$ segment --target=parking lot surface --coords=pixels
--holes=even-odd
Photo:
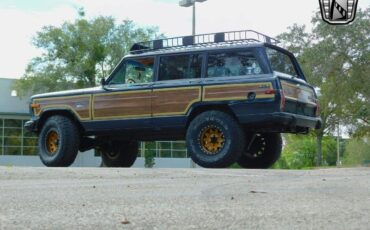
[[[336,169],[304,170],[250,170],[228,169],[127,169],[101,168],[46,168],[0,167],[0,229],[370,229],[370,168]]]

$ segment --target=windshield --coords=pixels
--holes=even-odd
[[[266,48],[267,54],[268,57],[271,64],[271,67],[273,71],[275,71],[287,74],[296,77],[300,77],[297,73],[293,63],[290,57],[286,54],[277,50],[270,48]]]

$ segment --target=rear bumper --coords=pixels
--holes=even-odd
[[[241,123],[246,125],[266,127],[264,126],[273,126],[285,128],[289,129],[302,128],[307,128],[320,129],[322,122],[320,118],[316,117],[312,117],[294,114],[281,112],[276,112],[272,113],[264,114],[259,114],[247,115],[238,117],[240,122]]]

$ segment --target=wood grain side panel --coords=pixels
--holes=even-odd
[[[69,110],[75,114],[80,120],[90,120],[91,118],[91,95],[85,95],[81,96],[69,96],[61,97],[47,98],[35,99],[34,102],[40,105],[40,108],[34,110],[36,116],[38,116],[44,111],[50,109],[65,109]]]
[[[192,104],[196,102],[201,100],[201,86],[197,87],[193,87],[165,89],[161,89],[153,90],[152,104],[152,108],[153,116],[176,115],[182,115],[186,113]]]
[[[211,101],[234,100],[243,100],[247,99],[247,95],[251,92],[256,92],[256,99],[270,98],[274,98],[275,95],[265,94],[264,92],[269,89],[273,89],[271,82],[265,82],[261,83],[257,83],[239,84],[219,85],[209,86],[205,86],[203,90],[203,101]]]
[[[94,95],[93,104],[93,119],[111,119],[120,118],[151,117],[151,90],[139,90],[141,91],[127,92],[116,93],[100,94]]]

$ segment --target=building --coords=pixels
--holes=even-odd
[[[19,98],[16,91],[12,90],[12,86],[15,80],[13,79],[0,78],[0,165],[17,166],[43,166],[37,154],[38,153],[37,142],[38,140],[36,135],[24,129],[24,123],[30,118],[28,102],[29,98]],[[185,167],[191,167],[191,162],[186,151],[184,141],[162,141],[160,142],[144,142],[140,143],[139,156],[133,167],[144,167],[145,163],[144,154],[150,154],[154,156],[154,167],[172,167],[176,168]],[[92,150],[83,153],[79,153],[75,161],[72,166],[95,167],[100,166],[101,162],[100,156]]]

